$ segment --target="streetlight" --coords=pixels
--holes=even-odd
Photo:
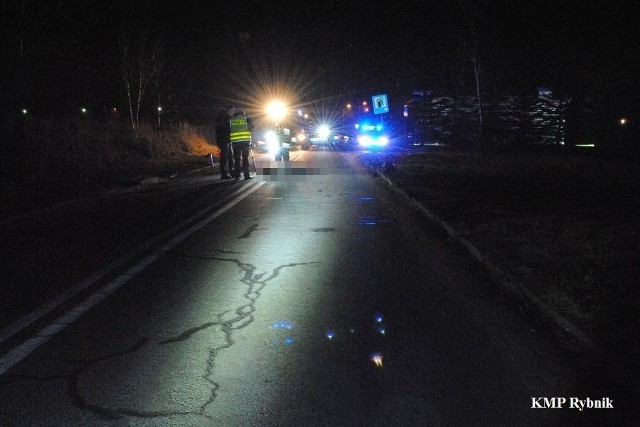
[[[627,119],[625,118],[620,118],[619,122],[621,126],[623,126],[627,123]]]
[[[26,115],[28,113],[27,109],[22,109],[21,111],[23,115]]]
[[[158,130],[160,133],[161,123],[161,119],[162,107],[160,106],[157,107],[158,114],[157,118],[158,122]]]
[[[404,127],[404,143],[407,144],[407,121],[409,114],[408,104],[403,106]]]
[[[351,117],[352,111],[352,105],[351,103],[347,103],[342,111],[342,125],[344,128],[345,124],[345,116],[347,116]]]

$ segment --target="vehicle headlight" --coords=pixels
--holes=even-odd
[[[377,140],[377,144],[380,145],[387,145],[389,141],[387,136],[382,136]]]
[[[370,136],[366,135],[362,135],[358,136],[358,141],[360,145],[365,146],[370,146],[372,143],[372,139]]]
[[[325,125],[320,125],[317,131],[318,132],[318,136],[322,139],[328,139],[328,138],[331,133],[329,126]]]

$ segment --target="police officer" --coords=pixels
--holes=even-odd
[[[249,170],[249,152],[251,144],[251,133],[253,126],[250,119],[243,110],[238,110],[230,120],[230,140],[232,147],[234,162],[234,179],[239,181],[241,169],[243,171],[245,180],[252,179]]]

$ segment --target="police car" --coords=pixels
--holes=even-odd
[[[363,148],[367,148],[371,149],[384,147],[388,145],[389,141],[389,137],[386,133],[382,124],[358,123],[354,125],[357,132],[357,141],[359,146]]]

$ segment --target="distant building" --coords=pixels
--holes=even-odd
[[[568,102],[554,97],[551,90],[540,87],[536,96],[524,97],[511,96],[483,104],[483,130],[485,137],[495,145],[552,144],[565,145],[565,110]],[[479,105],[476,97],[470,96],[451,97],[447,96],[435,96],[431,90],[414,90],[410,99],[405,102],[406,142],[413,145],[436,144],[469,145],[478,139],[479,128]]]

